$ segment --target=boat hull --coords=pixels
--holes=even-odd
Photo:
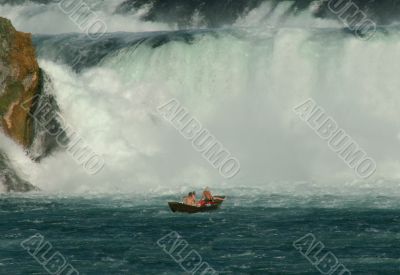
[[[221,205],[222,204],[225,197],[223,196],[218,196],[220,197],[215,197],[215,200],[211,203],[204,206],[199,207],[188,205],[178,202],[168,202],[168,204],[172,212],[190,213],[188,214],[196,213],[212,211],[217,210]]]

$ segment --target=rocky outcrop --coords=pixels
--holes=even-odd
[[[0,18],[0,123],[2,128],[7,135],[27,149],[32,144],[34,137],[33,120],[29,114],[30,110],[33,105],[33,101],[28,101],[32,98],[39,92],[40,82],[40,69],[36,60],[35,54],[35,50],[32,44],[31,35],[26,33],[17,32],[8,19]],[[23,102],[25,107],[22,107]]]
[[[34,111],[35,102],[31,99],[40,94],[41,80],[41,73],[35,55],[35,50],[32,44],[31,35],[26,33],[17,32],[9,20],[0,17],[0,127],[2,131],[19,144],[28,152],[35,139],[35,121],[30,114]],[[24,192],[38,189],[24,180],[15,172],[8,158],[4,153],[0,151],[0,192]]]

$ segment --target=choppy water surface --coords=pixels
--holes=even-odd
[[[292,197],[275,195],[230,197],[218,212],[189,215],[171,213],[165,202],[175,200],[177,196],[149,197],[124,196],[88,197],[42,196],[2,196],[0,200],[1,238],[0,247],[0,274],[47,274],[44,270],[20,245],[21,241],[39,232],[53,245],[53,249],[61,252],[81,274],[183,274],[181,267],[157,245],[157,240],[174,230],[188,242],[190,249],[196,250],[206,262],[221,273],[230,274],[318,274],[317,270],[293,247],[293,242],[310,232],[354,274],[397,274],[399,267],[400,244],[398,245],[400,226],[400,206],[396,198],[382,197],[356,197],[340,198],[332,196]]]

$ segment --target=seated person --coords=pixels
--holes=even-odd
[[[207,186],[203,192],[202,200],[206,201],[204,202],[209,202],[214,201],[214,199],[208,187]]]
[[[195,206],[199,206],[198,205],[196,202],[196,196],[195,192],[190,192],[189,191],[188,196],[187,196],[183,199],[183,203],[187,205]]]

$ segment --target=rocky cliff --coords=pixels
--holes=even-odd
[[[32,44],[31,35],[26,33],[17,32],[9,20],[0,17],[0,114],[1,126],[6,134],[26,148],[27,148],[33,143],[33,125],[31,117],[29,115],[30,107],[33,102],[27,105],[29,108],[22,108],[22,104],[32,98],[39,91],[40,79],[40,70],[35,55],[35,50]]]
[[[34,103],[30,99],[40,92],[40,69],[36,60],[35,53],[30,34],[17,32],[9,20],[0,17],[0,126],[4,132],[15,141],[28,150],[34,140],[34,120],[29,114]],[[26,191],[35,190],[36,188],[21,178],[12,167],[6,155],[0,151],[0,186],[0,190],[4,192],[17,191]],[[21,106],[24,102],[24,108]]]

